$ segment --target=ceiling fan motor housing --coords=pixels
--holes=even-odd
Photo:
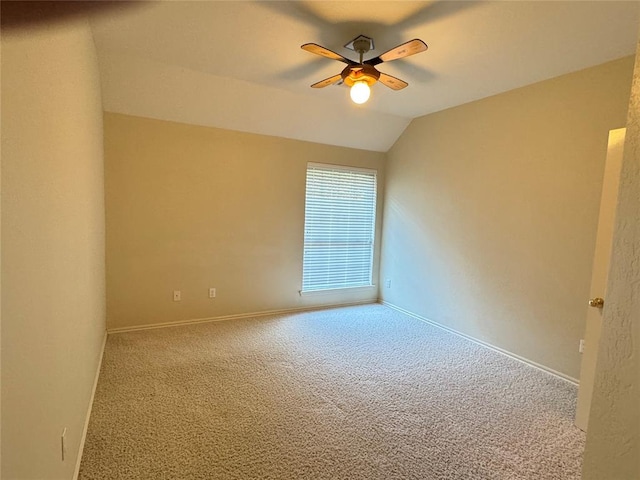
[[[344,84],[350,87],[356,82],[360,81],[364,81],[370,86],[374,84],[379,78],[381,74],[371,65],[365,64],[353,65],[355,66],[349,65],[343,70],[341,74]]]

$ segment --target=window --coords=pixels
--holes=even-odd
[[[372,269],[374,245],[376,209],[376,171],[322,164],[309,163],[307,168],[305,214],[303,281],[302,292],[359,287],[372,285]]]

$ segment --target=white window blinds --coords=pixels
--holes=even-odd
[[[374,245],[376,209],[376,171],[309,163],[307,169],[305,215],[303,273],[303,292],[354,287],[368,286],[372,284],[372,269]]]

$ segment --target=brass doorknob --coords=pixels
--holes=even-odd
[[[589,300],[589,306],[597,308],[603,308],[604,303],[604,299],[600,298],[601,297],[597,297]]]

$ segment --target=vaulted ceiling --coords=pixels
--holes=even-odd
[[[640,15],[640,2],[532,1],[505,2],[413,1],[167,1],[134,3],[93,17],[92,24],[100,64],[104,108],[108,111],[378,151],[387,151],[413,118],[635,53]],[[430,46],[427,52],[377,66],[380,70],[409,82],[408,88],[395,92],[378,83],[373,86],[370,102],[358,107],[349,100],[348,87],[335,85],[320,89],[309,89],[310,84],[340,72],[344,64],[303,51],[299,46],[313,41],[354,60],[358,55],[342,46],[361,33],[374,38],[375,49],[364,58],[373,57],[409,39],[420,38]]]

